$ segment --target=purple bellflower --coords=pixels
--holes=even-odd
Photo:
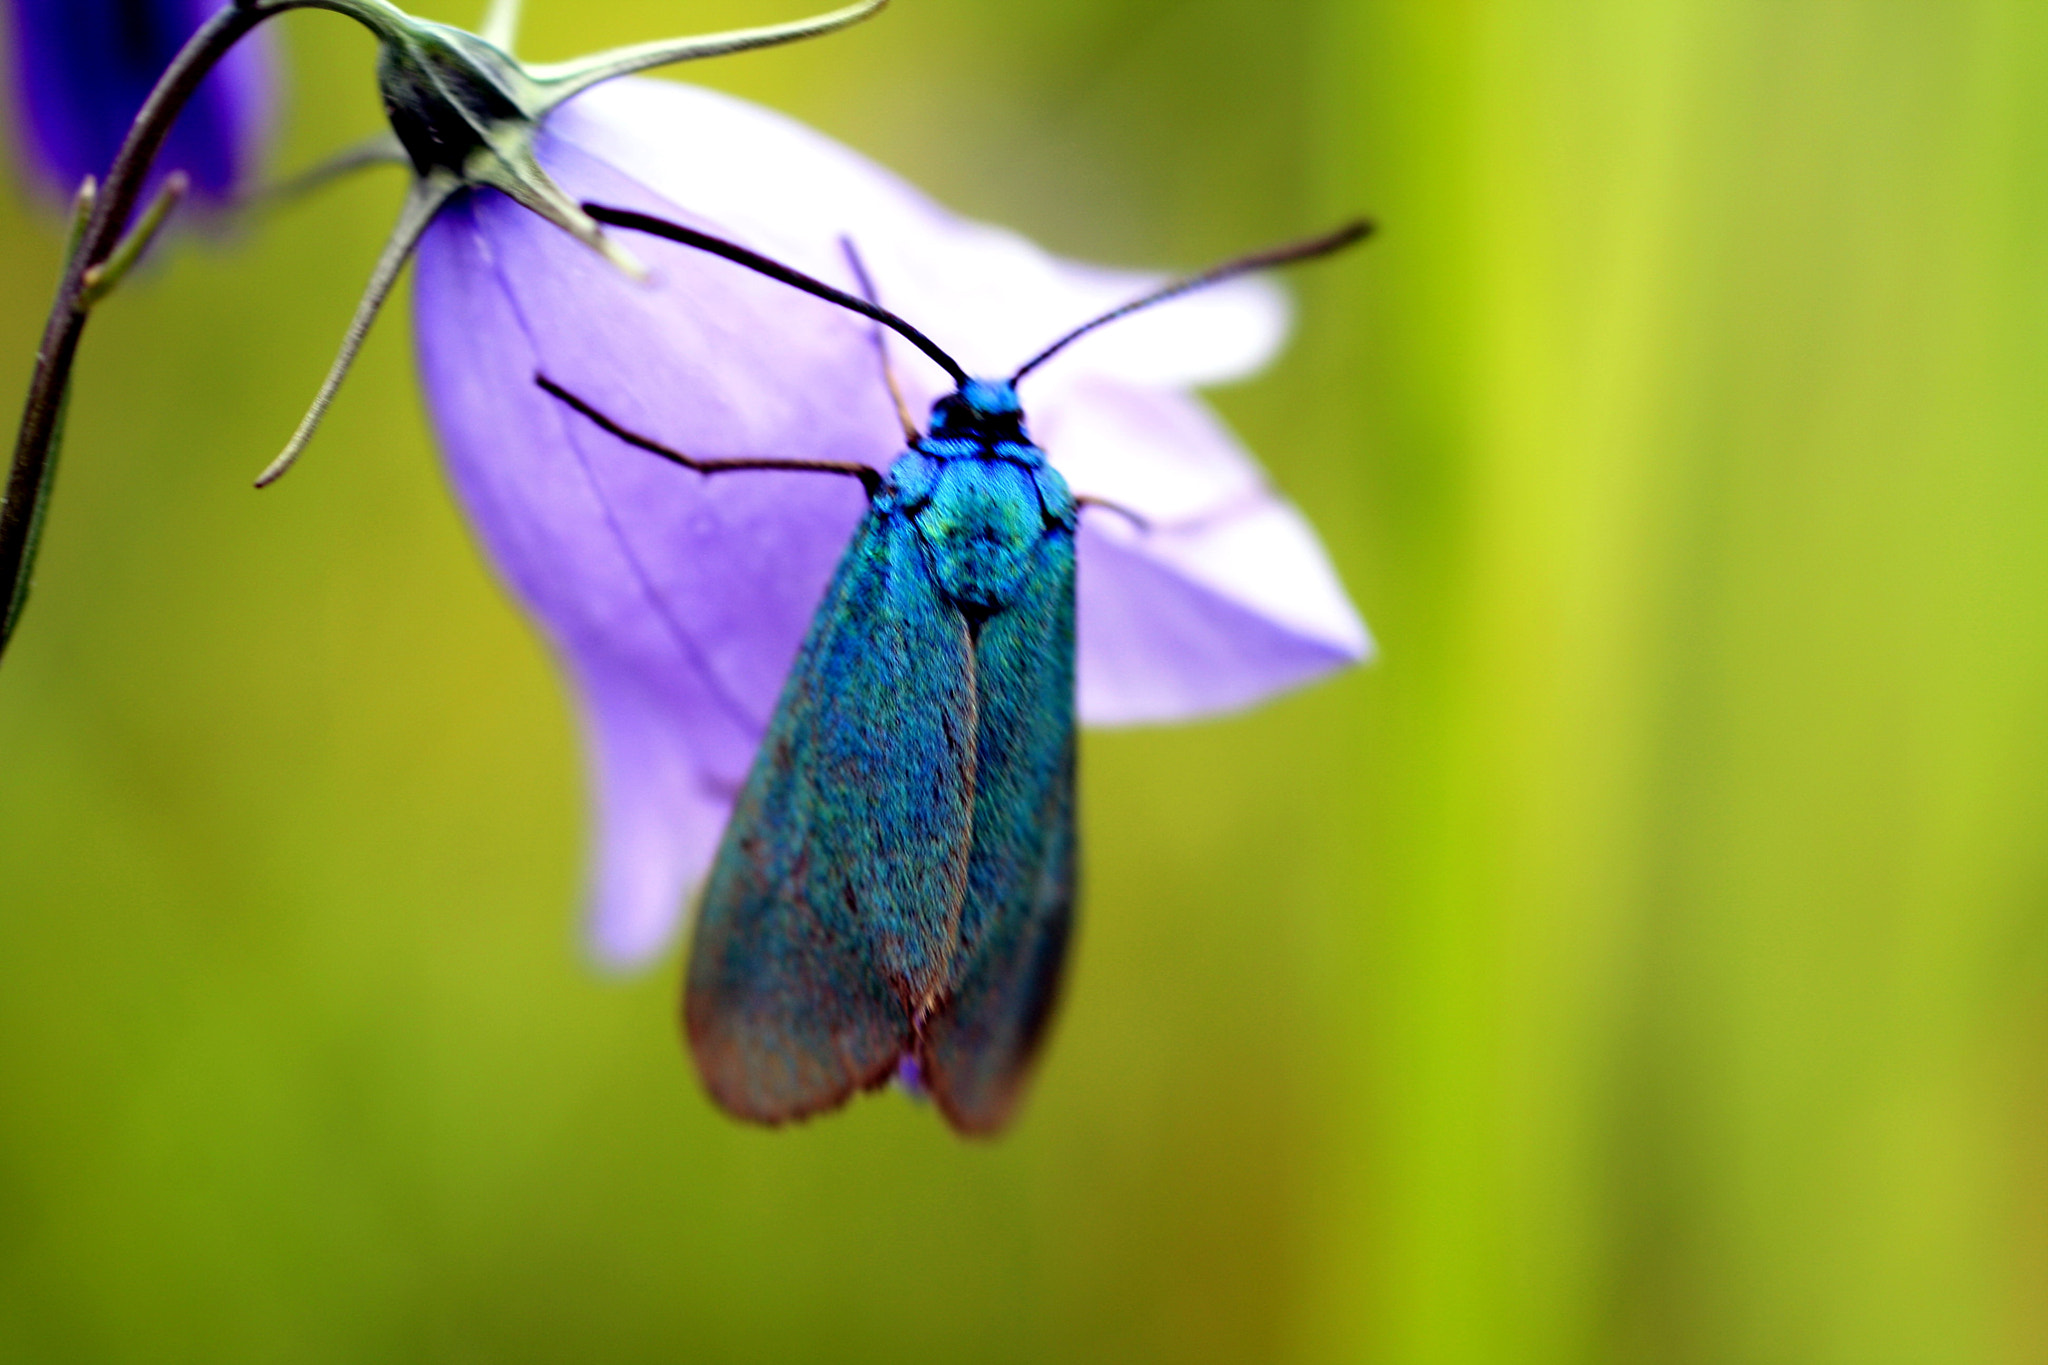
[[[782,116],[700,88],[615,78],[659,65],[821,35],[875,13],[876,0],[791,24],[631,47],[569,62],[530,67],[510,55],[518,0],[494,0],[480,35],[411,17],[385,0],[240,0],[242,21],[313,7],[354,17],[379,38],[379,85],[394,134],[382,154],[412,168],[407,200],[313,406],[258,484],[278,478],[305,447],[405,263],[417,249],[416,330],[420,363],[456,490],[499,571],[546,632],[573,681],[591,748],[597,812],[591,925],[595,955],[614,966],[644,961],[674,937],[690,887],[702,878],[813,609],[865,506],[852,481],[785,471],[704,479],[637,451],[573,415],[534,384],[542,372],[628,425],[699,457],[777,456],[886,465],[903,442],[880,357],[916,406],[951,388],[930,365],[838,308],[686,248],[649,238],[630,256],[581,207],[598,201],[691,224],[855,289],[848,247],[856,247],[885,304],[916,322],[976,373],[1006,373],[1069,328],[1152,288],[1157,279],[1056,260],[1014,234],[957,218],[868,160]],[[1088,509],[1078,537],[1078,701],[1084,722],[1173,721],[1237,708],[1371,653],[1371,642],[1310,530],[1188,387],[1249,374],[1278,348],[1287,326],[1284,297],[1266,282],[1240,279],[1089,334],[1026,382],[1033,434],[1079,495],[1115,505]]]
[[[9,5],[16,112],[22,155],[33,182],[66,201],[86,175],[104,176],[147,93],[178,50],[223,0],[12,0]],[[230,202],[249,184],[259,161],[272,103],[274,55],[266,33],[240,44],[211,74],[175,124],[157,161],[158,175],[182,169],[197,200],[218,204]]]
[[[467,194],[446,205],[423,237],[415,289],[416,342],[429,400],[456,491],[496,567],[545,632],[574,683],[592,758],[597,815],[590,936],[595,955],[616,967],[644,961],[674,938],[690,888],[703,876],[810,617],[866,505],[854,481],[794,472],[695,475],[632,448],[570,412],[533,384],[539,371],[628,426],[698,457],[788,456],[885,466],[904,442],[867,321],[685,247],[636,238],[651,275],[635,282],[498,195]],[[1082,720],[1098,724],[1170,721],[1231,710],[1370,654],[1371,642],[1309,527],[1187,386],[1248,374],[1276,350],[1287,328],[1285,298],[1267,281],[1246,280],[1187,297],[1088,336],[1024,385],[1033,435],[1078,493],[1118,505],[1087,510],[1079,538],[1078,690]],[[857,292],[844,242],[854,243],[883,304],[916,322],[976,373],[1007,373],[1055,335],[1158,284],[1158,279],[1057,260],[1016,235],[955,217],[879,166],[794,121],[726,95],[667,82],[623,81],[590,91],[552,115],[534,143],[540,165],[574,199],[649,212],[718,234]],[[915,411],[952,387],[924,356],[892,345],[889,364]]]

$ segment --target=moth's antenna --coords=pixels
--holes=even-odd
[[[609,225],[647,233],[713,254],[888,326],[940,365],[959,387],[970,382],[965,370],[924,333],[888,310],[836,288],[781,263],[730,241],[651,215],[588,202],[582,207],[591,218]]]
[[[1158,303],[1251,272],[1328,255],[1361,241],[1375,230],[1373,221],[1359,218],[1326,235],[1237,258],[1199,274],[1177,280],[1095,318],[1059,338],[1020,367],[1009,379],[1013,385],[1079,338],[1111,322]]]
[[[894,405],[907,444],[915,444],[920,435],[895,378],[881,327],[876,325],[872,332],[885,385]],[[841,235],[840,242],[863,296],[871,303],[879,305],[878,293],[851,236]]]

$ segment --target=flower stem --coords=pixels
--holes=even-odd
[[[275,13],[300,6],[297,0],[233,0],[210,18],[193,35],[162,75],[135,119],[106,178],[88,198],[91,206],[66,262],[39,348],[4,494],[0,499],[0,653],[4,651],[25,606],[42,522],[52,483],[72,370],[87,317],[102,291],[93,286],[109,273],[100,269],[120,247],[152,164],[175,118],[206,76],[234,44]]]

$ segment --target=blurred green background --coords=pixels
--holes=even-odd
[[[2048,10],[2027,0],[905,0],[859,31],[688,73],[789,110],[893,164],[946,200],[1078,254],[1141,266],[1192,265],[1366,209],[1386,225],[1367,253],[1299,275],[1300,342],[1273,374],[1215,398],[1319,527],[1385,647],[1383,662],[1228,722],[1087,739],[1087,917],[1066,1008],[1023,1122],[1000,1144],[967,1146],[894,1095],[789,1133],[738,1128],[700,1098],[674,1031],[675,965],[624,981],[591,974],[575,948],[580,776],[557,680],[465,541],[425,437],[403,317],[387,320],[305,465],[268,494],[248,489],[316,384],[398,197],[396,176],[370,177],[169,253],[94,324],[35,602],[0,675],[0,1358],[35,1362],[688,1361],[2039,1362],[2048,1352]],[[296,166],[376,126],[369,41],[342,19],[310,13],[283,22],[294,77],[277,162]],[[532,0],[524,50],[538,57],[794,14],[762,0]],[[0,204],[0,358],[19,387],[55,274],[56,228],[19,199]]]

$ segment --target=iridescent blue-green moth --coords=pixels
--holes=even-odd
[[[1156,291],[1069,332],[1006,379],[974,379],[921,332],[886,310],[727,241],[655,217],[588,204],[592,218],[707,250],[888,325],[942,365],[957,384],[885,474],[864,466],[791,459],[697,460],[623,428],[542,375],[540,386],[623,440],[704,473],[760,468],[812,470],[861,478],[870,504],[814,616],[731,817],[701,899],[686,976],[684,1023],[698,1069],[712,1098],[734,1116],[771,1124],[810,1116],[894,1077],[931,1097],[956,1131],[993,1134],[1010,1120],[1059,992],[1075,900],[1075,597],[1077,500],[1028,435],[1015,384],[1079,336],[1143,306],[1250,270],[1325,254],[1362,239],[1369,224],[1239,260]]]

